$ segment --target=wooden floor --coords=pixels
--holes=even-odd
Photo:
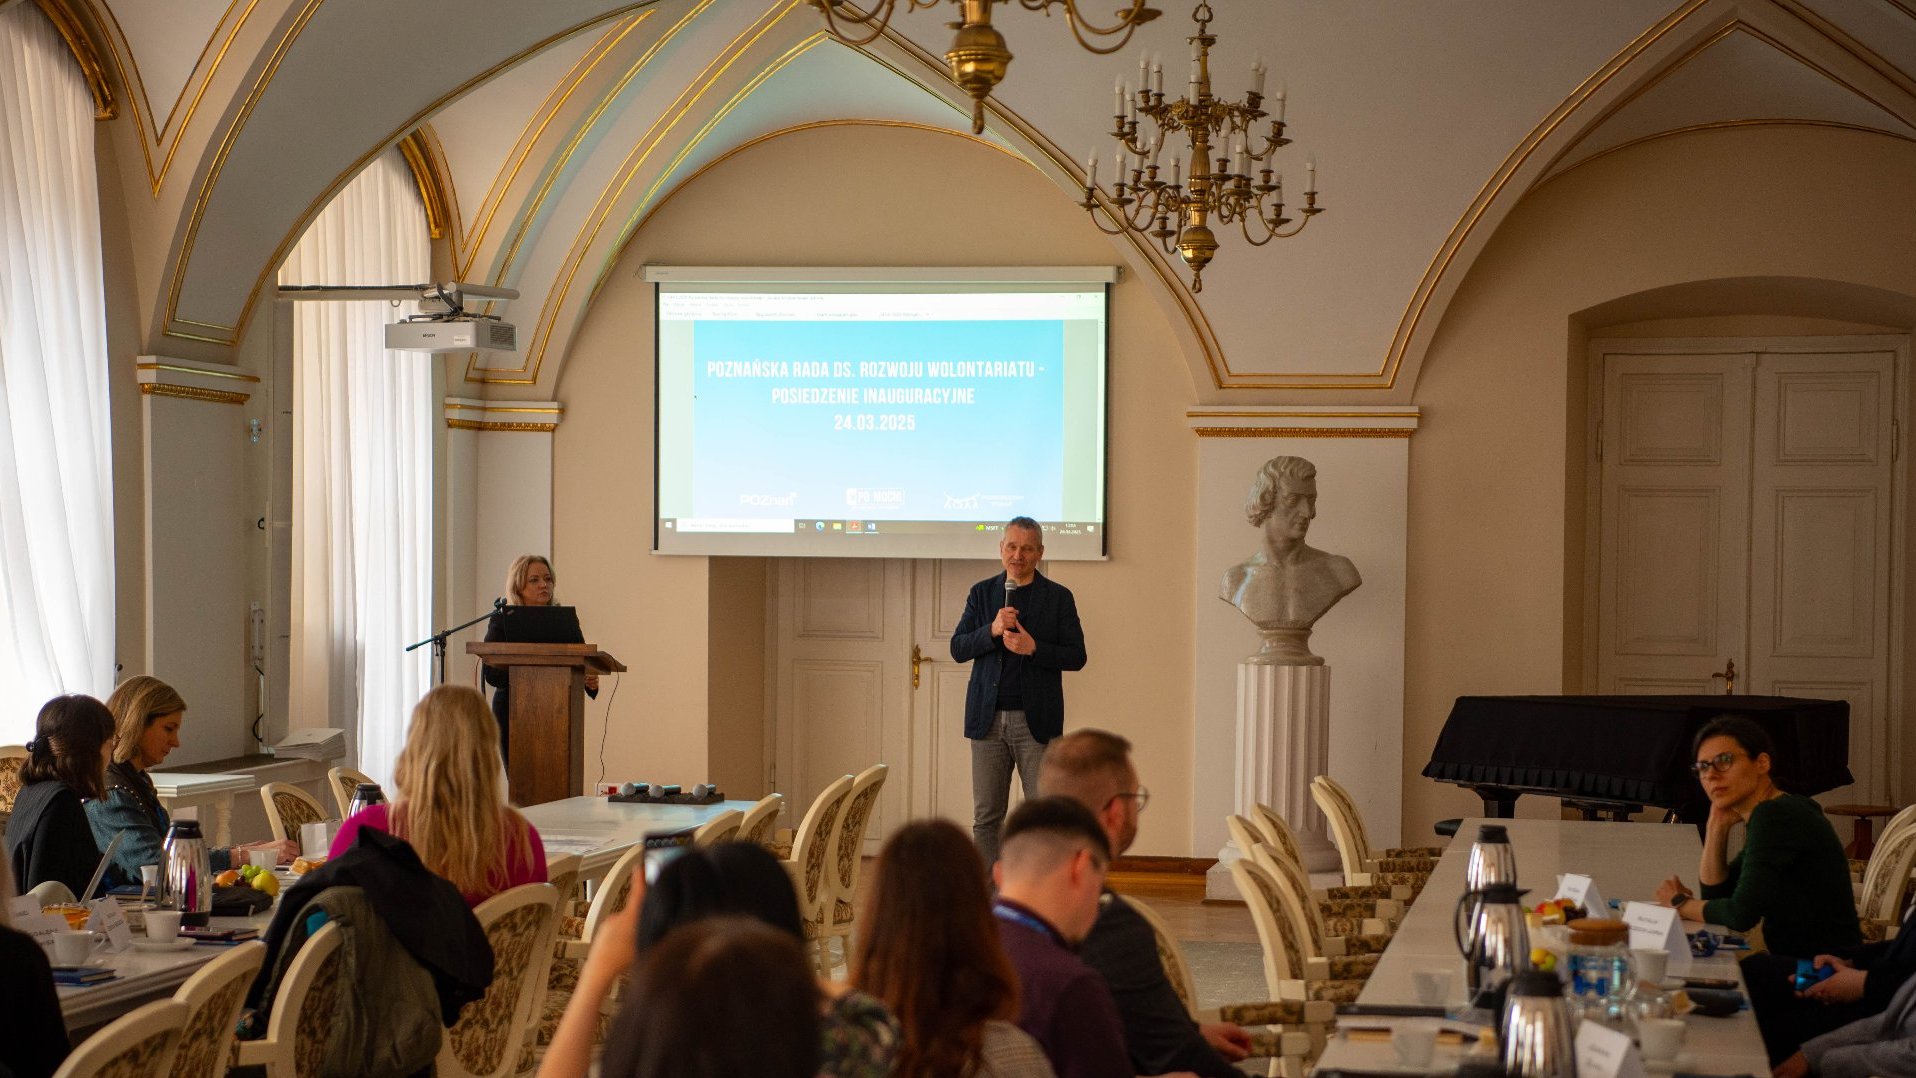
[[[1205,880],[1203,876],[1162,873],[1112,873],[1107,880],[1111,889],[1123,895],[1147,900],[1163,917],[1180,941],[1246,943],[1255,946],[1258,942],[1248,909],[1242,903],[1205,903]]]

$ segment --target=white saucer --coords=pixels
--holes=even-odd
[[[141,951],[158,952],[172,952],[185,950],[195,945],[196,941],[188,937],[176,937],[175,939],[162,941],[136,937],[130,940],[134,948]]]
[[[1664,991],[1673,991],[1684,987],[1684,979],[1680,977],[1667,977],[1659,983],[1658,987]]]
[[[1690,1054],[1686,1052],[1680,1052],[1674,1057],[1667,1060],[1660,1060],[1642,1059],[1642,1064],[1645,1071],[1651,1074],[1673,1074],[1679,1071],[1685,1071],[1690,1069],[1694,1061]]]

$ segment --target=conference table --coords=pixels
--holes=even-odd
[[[757,803],[753,801],[725,801],[702,805],[615,802],[603,796],[579,796],[522,808],[521,812],[539,832],[548,859],[574,853],[582,857],[582,879],[603,879],[622,854],[642,841],[647,832],[676,831],[696,827],[729,810],[746,811]]]
[[[1515,857],[1519,886],[1529,889],[1529,905],[1555,894],[1558,873],[1589,874],[1603,897],[1624,900],[1652,900],[1657,884],[1674,873],[1694,882],[1701,846],[1695,826],[1676,824],[1473,818],[1464,821],[1382,956],[1357,1001],[1358,1007],[1419,1005],[1413,975],[1421,971],[1451,970],[1453,1014],[1464,1001],[1463,964],[1455,939],[1453,923],[1456,902],[1463,892],[1465,864],[1479,825],[1488,822],[1507,828]],[[1730,1018],[1688,1016],[1685,1042],[1675,1069],[1689,1074],[1767,1075],[1770,1069],[1753,1014],[1746,1008]],[[1398,1056],[1386,1040],[1354,1040],[1340,1033],[1329,1040],[1317,1068],[1375,1072],[1398,1070]],[[1737,952],[1719,951],[1714,957],[1694,960],[1691,976],[1741,980]],[[1369,1015],[1341,1016],[1339,1028],[1392,1026],[1403,1021],[1437,1021]],[[1456,1069],[1464,1049],[1439,1045],[1433,1073]]]
[[[751,808],[755,801],[731,801],[695,806],[612,802],[603,797],[576,797],[521,810],[539,831],[549,859],[566,854],[581,855],[583,879],[603,879],[621,855],[653,831],[675,831],[699,825],[728,810]],[[119,977],[94,986],[59,986],[57,995],[69,1033],[79,1034],[104,1024],[140,1004],[172,994],[192,973],[227,950],[222,946],[203,944],[179,951],[155,952],[134,949],[97,954],[95,961],[111,967]],[[252,928],[264,934],[274,912],[270,909],[249,917],[213,917],[211,924],[217,928]],[[281,869],[282,886],[290,886],[296,879]]]

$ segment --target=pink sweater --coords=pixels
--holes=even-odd
[[[535,828],[526,822],[530,861],[514,856],[504,866],[504,879],[498,881],[496,868],[488,890],[477,893],[468,892],[463,895],[469,905],[476,905],[495,894],[528,883],[548,882],[547,865],[541,839]],[[343,822],[329,850],[329,857],[338,857],[351,847],[361,827],[370,827],[392,833],[388,814],[389,804],[382,803],[367,807]]]

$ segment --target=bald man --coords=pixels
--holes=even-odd
[[[1243,1078],[1233,1062],[1247,1057],[1251,1039],[1240,1026],[1223,1022],[1200,1025],[1192,1020],[1162,967],[1151,926],[1123,897],[1107,892],[1098,916],[1080,949],[1080,958],[1104,978],[1118,1007],[1132,1064],[1139,1075],[1185,1070],[1210,1078]],[[1132,763],[1128,739],[1089,727],[1063,735],[1050,743],[1039,769],[1040,796],[1069,798],[1091,812],[1104,832],[1115,857],[1129,848],[1137,836],[1138,818],[1149,798]]]

